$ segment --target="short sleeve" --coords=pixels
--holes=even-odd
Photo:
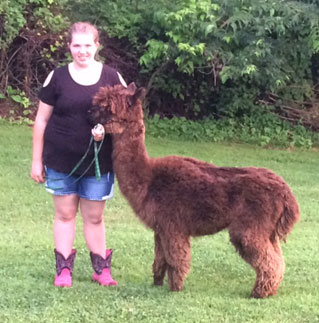
[[[56,84],[56,79],[54,71],[52,71],[48,76],[41,89],[38,96],[41,101],[49,105],[50,105],[54,106],[56,101],[56,87],[55,82]]]
[[[119,72],[118,72],[113,68],[109,66],[105,65],[104,65],[103,69],[104,79],[103,83],[106,85],[112,86],[116,85],[121,84],[125,87],[127,87],[125,80],[123,78]]]

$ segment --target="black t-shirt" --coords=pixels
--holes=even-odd
[[[44,135],[44,140],[43,161],[46,166],[63,173],[70,173],[75,166],[83,156],[88,148],[91,136],[92,125],[88,123],[87,112],[92,106],[92,98],[101,86],[113,86],[121,83],[120,77],[116,70],[104,64],[99,81],[96,84],[87,86],[76,83],[72,78],[67,65],[62,67],[55,69],[52,78],[47,86],[43,86],[39,94],[39,99],[43,102],[54,107],[53,112],[48,122]],[[99,162],[102,175],[112,170],[112,161],[111,157],[112,149],[112,143],[110,135],[105,135],[104,141],[101,149],[99,153]],[[94,157],[94,148],[92,144],[90,150],[85,159],[75,173],[79,175],[83,174]],[[86,176],[95,176],[94,162],[86,174]]]

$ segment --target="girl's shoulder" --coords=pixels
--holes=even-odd
[[[67,65],[65,65],[60,67],[59,67],[52,70],[48,75],[43,85],[45,88],[51,81],[52,79],[53,83],[56,78],[60,78],[65,76],[67,72]]]
[[[121,74],[114,68],[108,65],[104,64],[103,65],[103,71],[102,69],[103,78],[106,84],[109,85],[113,86],[117,84],[121,84],[125,87],[127,87],[126,83],[123,78]]]
[[[118,71],[114,68],[106,64],[103,64],[103,65],[102,69],[103,73],[112,74],[116,74],[117,72]]]
[[[68,64],[61,66],[54,69],[53,71],[57,78],[58,77],[64,77],[67,73],[68,75]]]

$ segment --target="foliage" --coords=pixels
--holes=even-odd
[[[252,118],[246,115],[239,119],[227,118],[216,120],[212,118],[207,118],[197,121],[188,120],[185,118],[179,118],[175,117],[171,119],[165,118],[161,119],[158,114],[146,120],[147,130],[148,135],[158,138],[172,138],[178,140],[188,141],[219,142],[236,142],[247,143],[257,145],[264,147],[273,147],[292,148],[297,147],[307,149],[314,147],[319,147],[319,136],[311,131],[305,129],[302,125],[294,126],[277,118],[274,114],[255,113]]]
[[[10,99],[22,106],[25,110],[25,115],[29,114],[31,112],[27,109],[30,105],[30,101],[28,97],[27,98],[25,92],[18,89],[18,90],[13,89],[11,86],[8,86],[7,89],[7,94]],[[4,95],[1,96],[4,97]]]
[[[0,5],[0,31],[1,35],[0,46],[0,93],[1,99],[6,99],[4,106],[10,106],[9,113],[0,111],[1,116],[5,115],[12,122],[21,124],[24,123],[31,124],[34,116],[35,99],[37,98],[37,92],[42,83],[49,72],[64,55],[65,50],[64,45],[64,34],[57,34],[66,28],[68,21],[61,13],[63,7],[67,2],[67,0],[58,1],[54,0],[4,0]]]
[[[253,113],[262,101],[276,108],[275,112],[284,117],[291,117],[287,110],[283,111],[287,101],[296,103],[298,109],[307,109],[316,96],[315,87],[318,75],[316,54],[319,49],[318,1],[244,0],[212,1],[208,0],[150,1],[129,1],[125,0],[115,1],[86,0],[78,13],[78,17],[89,16],[106,29],[110,35],[128,39],[131,45],[132,53],[139,59],[142,75],[146,81],[148,97],[148,108],[151,114],[158,113],[165,115],[184,115],[192,118],[215,114],[230,115],[235,117]],[[272,93],[280,98],[274,102],[267,100]],[[250,97],[243,98],[243,92]],[[80,1],[71,1],[76,5]]]
[[[3,0],[0,5],[0,29],[1,33],[0,48],[0,92],[10,95],[7,91],[9,85],[17,91],[20,90],[25,92],[29,99],[34,99],[36,96],[35,92],[43,82],[50,69],[54,66],[54,62],[64,57],[65,47],[62,53],[58,50],[63,48],[65,42],[63,33],[59,34],[60,32],[65,30],[69,23],[68,19],[63,16],[63,9],[68,0],[57,1],[53,0]]]
[[[89,20],[102,29],[102,58],[120,70],[128,81],[135,81],[146,88],[147,98],[145,106],[149,116],[158,114],[164,117],[184,116],[192,120],[207,117],[221,118],[226,116],[232,119],[257,116],[264,111],[269,111],[294,124],[301,122],[310,129],[319,130],[319,106],[316,102],[319,96],[319,3],[314,0],[293,1],[289,0],[180,0],[176,1],[160,0],[156,1],[144,0],[11,0],[3,0],[0,5],[0,30],[1,34],[0,51],[0,91],[5,94],[8,85],[15,89],[23,90],[32,101],[37,90],[50,70],[68,59],[65,54],[65,31],[71,20]]]

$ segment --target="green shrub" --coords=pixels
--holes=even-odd
[[[154,137],[169,138],[179,140],[191,141],[226,142],[239,142],[252,144],[267,147],[274,147],[289,148],[298,147],[308,149],[318,145],[319,141],[319,135],[307,130],[302,125],[293,126],[269,113],[266,117],[244,117],[240,119],[234,119],[228,118],[216,120],[211,118],[206,118],[199,121],[193,121],[182,118],[173,117],[172,119],[165,118],[161,118],[157,115],[152,118],[146,118],[146,124],[147,134]]]
[[[15,101],[15,98],[10,95],[10,87],[16,91],[24,91],[26,98],[33,101],[36,97],[37,90],[41,85],[49,72],[64,56],[66,49],[64,47],[65,41],[65,36],[64,32],[69,25],[69,20],[64,14],[67,7],[68,0],[2,0],[0,4],[0,83],[0,92],[5,93]],[[19,104],[25,105],[26,102],[19,93],[20,98],[16,97]]]

